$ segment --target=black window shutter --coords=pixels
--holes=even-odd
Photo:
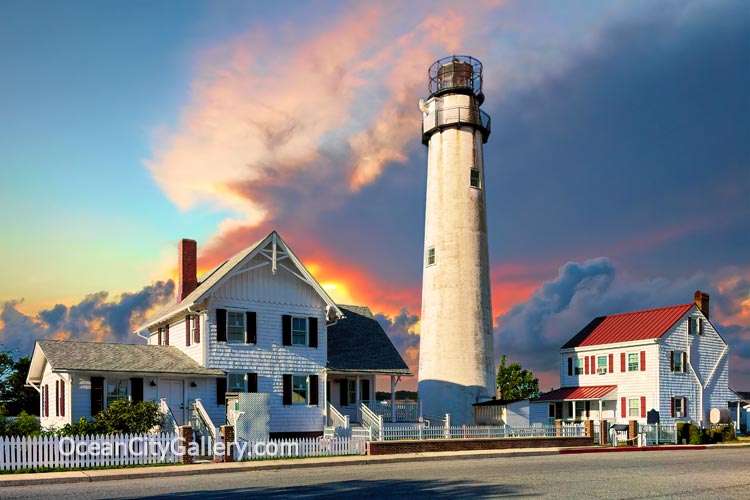
[[[227,379],[222,377],[216,379],[216,404],[222,406],[226,404]]]
[[[49,388],[48,384],[45,384],[44,387],[44,415],[45,417],[49,417]]]
[[[674,372],[674,351],[670,351],[670,371]]]
[[[319,402],[319,395],[318,382],[319,378],[318,375],[309,375],[309,405],[314,406],[318,406]]]
[[[164,330],[164,344],[168,346],[169,344],[170,346],[169,337],[169,324],[166,324]]]
[[[572,376],[573,372],[573,362],[572,358],[569,357],[568,360],[568,376]]]
[[[282,315],[282,345],[288,346],[292,344],[291,325],[292,321],[291,315]]]
[[[185,324],[186,328],[185,333],[186,337],[185,338],[185,342],[186,346],[190,346],[191,344],[191,317],[192,316],[188,315],[185,318]]]
[[[340,391],[340,406],[348,406],[349,403],[348,398],[348,379],[340,379],[339,383]]]
[[[59,380],[56,380],[55,391],[55,416],[59,417],[60,415],[59,408],[60,408],[59,387]]]
[[[247,392],[252,393],[258,393],[258,377],[257,373],[246,373],[247,383]]]
[[[309,341],[308,345],[309,347],[318,348],[318,319],[315,317],[309,317],[308,320],[308,325],[309,329],[308,336]]]
[[[370,398],[370,380],[368,379],[362,379],[361,382],[360,399],[363,400],[369,400]]]
[[[158,339],[157,343],[158,345],[162,345],[163,341],[162,333],[163,329],[159,327],[158,332]]]
[[[687,372],[687,356],[686,352],[684,352],[680,355],[682,355],[682,370],[683,372]]]
[[[688,319],[688,333],[693,333],[693,320],[690,316]]]
[[[94,417],[104,410],[104,377],[91,377],[91,417]]]
[[[283,405],[292,405],[292,374],[283,374],[282,378],[283,384]]]
[[[252,344],[257,343],[257,317],[256,312],[246,311],[246,334],[245,343]]]
[[[703,320],[702,318],[698,318],[698,332],[699,334],[703,334]]]
[[[199,315],[195,315],[194,318],[194,331],[195,329],[194,343],[200,343],[200,328],[201,316]]]
[[[227,342],[227,313],[226,309],[216,309],[217,333],[217,342]]]
[[[131,386],[131,394],[133,402],[139,402],[143,401],[143,382],[144,382],[143,378],[130,378]]]

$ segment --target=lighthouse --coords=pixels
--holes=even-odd
[[[423,115],[422,141],[428,148],[427,184],[419,366],[419,396],[422,401],[424,416],[441,416],[450,412],[452,425],[473,424],[472,403],[490,399],[495,393],[495,377],[493,355],[493,325],[489,273],[484,172],[483,147],[490,135],[490,118],[480,107],[484,100],[482,89],[482,64],[476,59],[466,56],[452,56],[436,61],[429,69],[429,97],[418,102]]]

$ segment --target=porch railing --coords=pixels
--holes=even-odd
[[[382,440],[383,421],[383,417],[374,413],[364,402],[360,402],[359,408],[361,415],[361,424],[365,427],[370,428],[372,439],[377,440]]]
[[[342,415],[335,406],[333,406],[329,401],[327,404],[327,425],[335,430],[333,432],[339,433],[344,432],[344,433],[348,432],[350,425],[349,415]]]
[[[215,449],[214,445],[217,441],[217,430],[201,401],[198,397],[194,403],[191,422],[195,432],[194,436],[197,442],[203,437],[207,438],[206,449],[211,450]]]
[[[421,417],[421,400],[413,401],[408,400],[396,401],[393,406],[390,401],[374,401],[362,400],[360,405],[368,407],[375,415],[382,416],[384,421],[391,422],[419,422]]]
[[[165,432],[171,432],[175,434],[175,435],[179,435],[179,427],[175,417],[168,405],[165,398],[160,398],[160,409],[166,421],[166,427]]]

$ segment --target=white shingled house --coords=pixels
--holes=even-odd
[[[182,239],[179,254],[179,280],[176,300],[157,312],[135,333],[146,339],[147,344],[114,344],[43,340],[36,342],[27,382],[41,392],[41,425],[53,428],[85,417],[90,418],[117,399],[153,400],[167,406],[179,425],[196,419],[196,406],[202,407],[215,427],[226,423],[226,394],[245,393],[267,393],[271,436],[315,436],[347,414],[353,422],[358,420],[362,403],[382,412],[374,403],[376,376],[390,376],[392,393],[399,378],[412,373],[368,308],[337,305],[275,231],[238,253],[198,278],[196,274],[196,242]]]
[[[646,424],[648,410],[658,410],[661,423],[670,425],[678,421],[690,421],[698,425],[708,425],[710,409],[725,409],[738,398],[728,387],[728,346],[709,320],[709,294],[697,291],[693,303],[595,318],[560,349],[560,387],[530,402],[530,422],[548,424],[556,419],[571,420],[606,420],[610,423],[625,423],[631,419]]]

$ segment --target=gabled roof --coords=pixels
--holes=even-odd
[[[345,318],[328,327],[328,357],[327,368],[332,371],[379,373],[397,375],[411,375],[410,370],[368,307],[341,305],[341,310],[345,313]]]
[[[310,284],[329,307],[333,309],[339,318],[343,315],[334,302],[321,286],[309,272],[277,232],[273,231],[267,236],[232,256],[198,278],[198,287],[180,302],[171,302],[155,313],[143,324],[136,331],[140,331],[168,320],[192,306],[201,302],[212,293],[213,288],[220,285],[231,276],[233,270],[241,267],[270,245],[278,246],[285,251],[289,259],[297,269],[304,280]],[[279,267],[295,274],[296,272],[287,268],[284,264],[279,264]]]
[[[617,388],[617,385],[605,385],[602,386],[568,387],[554,390],[540,396],[536,401],[555,401],[578,400],[593,400],[602,398]]]
[[[45,359],[54,372],[85,371],[83,372],[112,372],[212,376],[224,376],[223,370],[205,368],[174,346],[67,341],[43,340],[36,343],[27,381],[41,382]]]
[[[565,344],[561,349],[653,339],[660,338],[695,305],[692,303],[655,309],[599,317],[594,319]]]

